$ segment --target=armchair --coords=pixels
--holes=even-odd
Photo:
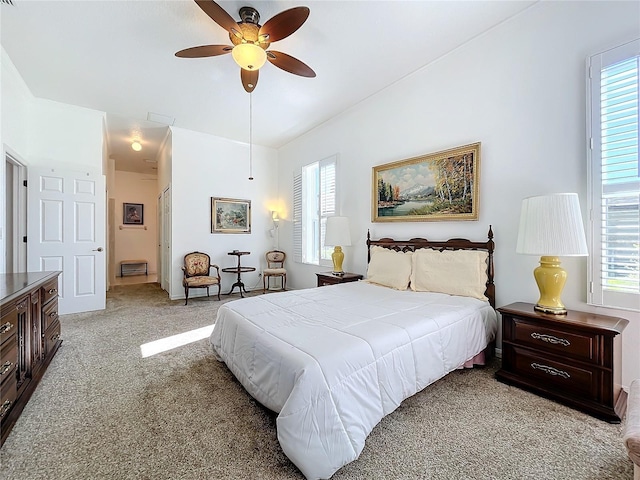
[[[189,289],[194,288],[207,288],[207,296],[209,296],[209,287],[215,285],[218,287],[218,300],[220,300],[221,279],[218,265],[211,264],[209,255],[198,251],[189,253],[184,256],[183,277],[183,284],[185,291],[185,306],[188,303]],[[210,268],[215,268],[216,272],[215,276],[210,275]]]

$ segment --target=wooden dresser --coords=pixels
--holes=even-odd
[[[35,389],[38,383],[61,344],[58,314],[58,278],[60,271],[10,274],[0,274],[0,307],[1,311],[0,330],[0,445],[2,445]]]
[[[626,393],[621,387],[621,333],[628,323],[626,319],[584,312],[570,311],[565,315],[554,315],[537,312],[530,303],[515,303],[498,309],[502,316],[503,335],[502,344],[502,367],[495,376],[504,382],[528,389],[561,402],[612,423],[619,423],[626,407]]]

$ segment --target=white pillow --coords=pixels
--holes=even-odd
[[[399,290],[406,290],[410,281],[412,252],[399,252],[374,245],[370,250],[371,257],[367,272],[367,282],[385,286]]]
[[[413,257],[411,279],[411,288],[415,291],[421,291],[436,292],[470,297],[487,300],[485,294],[487,279],[487,263],[488,253],[484,251],[468,250],[447,250],[441,251],[430,249],[419,249],[414,252]]]

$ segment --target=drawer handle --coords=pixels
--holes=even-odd
[[[540,370],[550,375],[554,376],[558,376],[562,377],[566,379],[570,378],[570,374],[568,372],[557,369],[553,367],[541,364],[535,363],[531,363],[531,367],[535,370]]]
[[[0,376],[5,374],[10,371],[13,365],[13,363],[11,362],[6,362],[0,371]]]
[[[0,408],[0,418],[4,417],[4,416],[10,409],[13,402],[9,400],[6,400],[2,405]]]
[[[561,345],[567,347],[571,345],[570,341],[566,339],[553,336],[552,335],[542,334],[534,332],[530,335],[533,339],[540,340],[544,342],[556,345]]]
[[[60,338],[60,334],[55,334],[51,339],[51,341],[56,341]]]
[[[13,324],[9,322],[8,322],[0,326],[0,334],[3,334],[9,331],[13,326]]]
[[[53,288],[52,288],[48,290],[48,294],[51,294],[49,295],[57,293],[57,289]]]
[[[57,317],[57,311],[51,311],[53,312],[49,313],[49,317],[54,318],[56,315]]]

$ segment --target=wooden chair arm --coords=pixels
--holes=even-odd
[[[216,275],[219,280],[220,278],[219,266],[215,264],[211,264],[209,269],[214,268],[216,269]]]

